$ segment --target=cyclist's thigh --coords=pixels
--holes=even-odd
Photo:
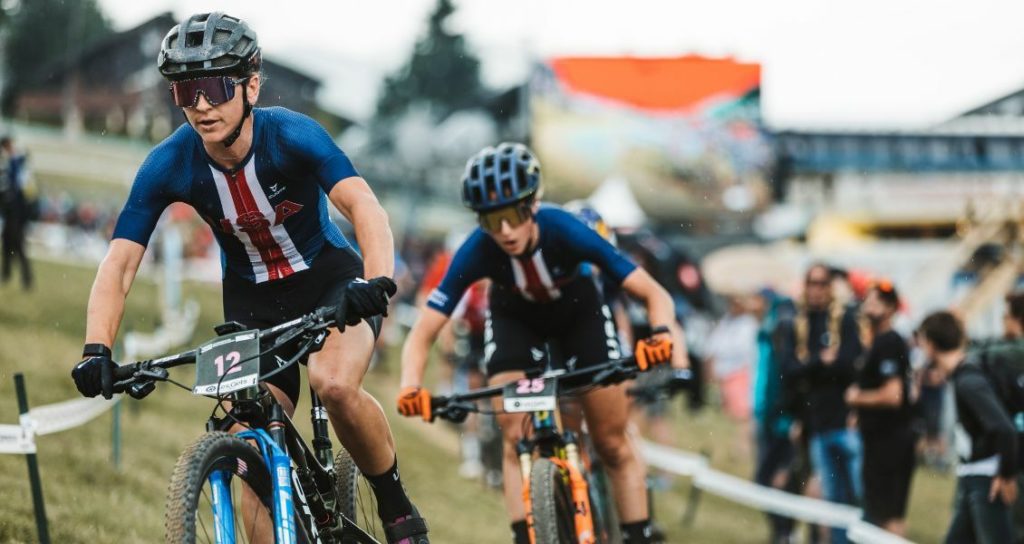
[[[485,336],[486,340],[484,348],[484,368],[489,381],[500,374],[512,372],[524,372],[543,368],[546,360],[545,337],[527,325],[524,317],[495,312],[487,320]]]
[[[560,336],[559,343],[563,350],[565,359],[576,358],[575,368],[581,368],[602,363],[611,359],[616,359],[622,356],[614,323],[610,310],[594,287],[586,286],[575,295],[571,309],[572,315],[564,319],[568,326]]]
[[[492,399],[492,408],[497,414],[495,418],[502,432],[503,437],[507,443],[519,440],[523,435],[523,427],[528,414],[520,413],[503,413],[503,399],[500,395]],[[488,382],[488,386],[502,385],[520,380],[526,377],[524,371],[504,371],[489,377]]]
[[[225,321],[235,321],[240,323],[248,329],[263,329],[275,325],[277,321],[268,319],[263,315],[258,315],[261,300],[257,298],[236,298],[228,301],[226,293],[224,303]],[[272,391],[285,408],[293,411],[299,397],[300,385],[299,365],[293,365],[263,381],[272,387]],[[260,358],[260,375],[266,375],[277,370],[279,365],[291,357],[294,352],[294,347],[290,349],[284,349],[275,354],[266,354]],[[229,288],[225,281],[225,294]]]
[[[605,437],[613,440],[617,437],[624,437],[629,424],[629,404],[625,384],[598,388],[583,395],[581,399],[588,429],[590,433],[597,441]]]
[[[369,366],[375,343],[374,329],[365,320],[354,326],[347,326],[342,334],[336,329],[332,328],[321,350],[309,356],[308,370],[310,383],[317,389],[319,385],[329,381],[334,381],[346,387],[359,387]]]

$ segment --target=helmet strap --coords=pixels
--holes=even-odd
[[[222,142],[223,146],[226,148],[231,146],[239,137],[243,128],[246,119],[251,113],[253,108],[252,104],[248,101],[247,92],[247,85],[242,84],[243,90],[242,94],[243,102],[243,114],[241,120],[232,133],[227,136]]]

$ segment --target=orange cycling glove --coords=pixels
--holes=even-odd
[[[670,336],[666,334],[659,334],[648,338],[637,341],[635,349],[635,357],[637,364],[641,371],[645,371],[653,367],[670,362],[673,347],[673,343]]]
[[[420,416],[426,421],[431,421],[431,398],[428,390],[424,388],[413,386],[408,386],[401,389],[397,399],[397,409],[400,414],[407,417]]]

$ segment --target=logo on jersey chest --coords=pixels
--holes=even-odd
[[[240,214],[233,222],[230,218],[224,218],[220,220],[220,225],[223,232],[230,234],[237,230],[248,233],[257,232],[268,228],[272,225],[281,225],[289,217],[296,214],[304,207],[300,204],[287,200],[274,206],[274,218],[273,222],[264,214],[258,210],[247,211]]]

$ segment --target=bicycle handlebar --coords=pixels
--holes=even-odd
[[[558,378],[557,396],[570,395],[586,387],[616,384],[634,378],[640,371],[634,357],[626,357],[572,371],[541,376]],[[504,392],[505,384],[450,395],[431,397],[431,408],[430,421],[439,418],[458,423],[464,421],[469,413],[480,411],[475,401],[499,396]]]
[[[184,352],[155,359],[145,360],[119,366],[113,370],[114,393],[132,392],[132,388],[137,386],[152,387],[153,381],[165,381],[168,376],[167,369],[195,363],[198,352],[198,347]],[[335,324],[334,317],[336,306],[325,306],[293,320],[259,331],[261,341],[265,339],[274,339],[290,333],[294,333],[290,340],[301,334],[325,329]],[[280,347],[285,342],[274,342],[276,343],[265,351],[270,352]],[[294,357],[293,365],[301,357]],[[265,353],[261,350],[260,357]]]

